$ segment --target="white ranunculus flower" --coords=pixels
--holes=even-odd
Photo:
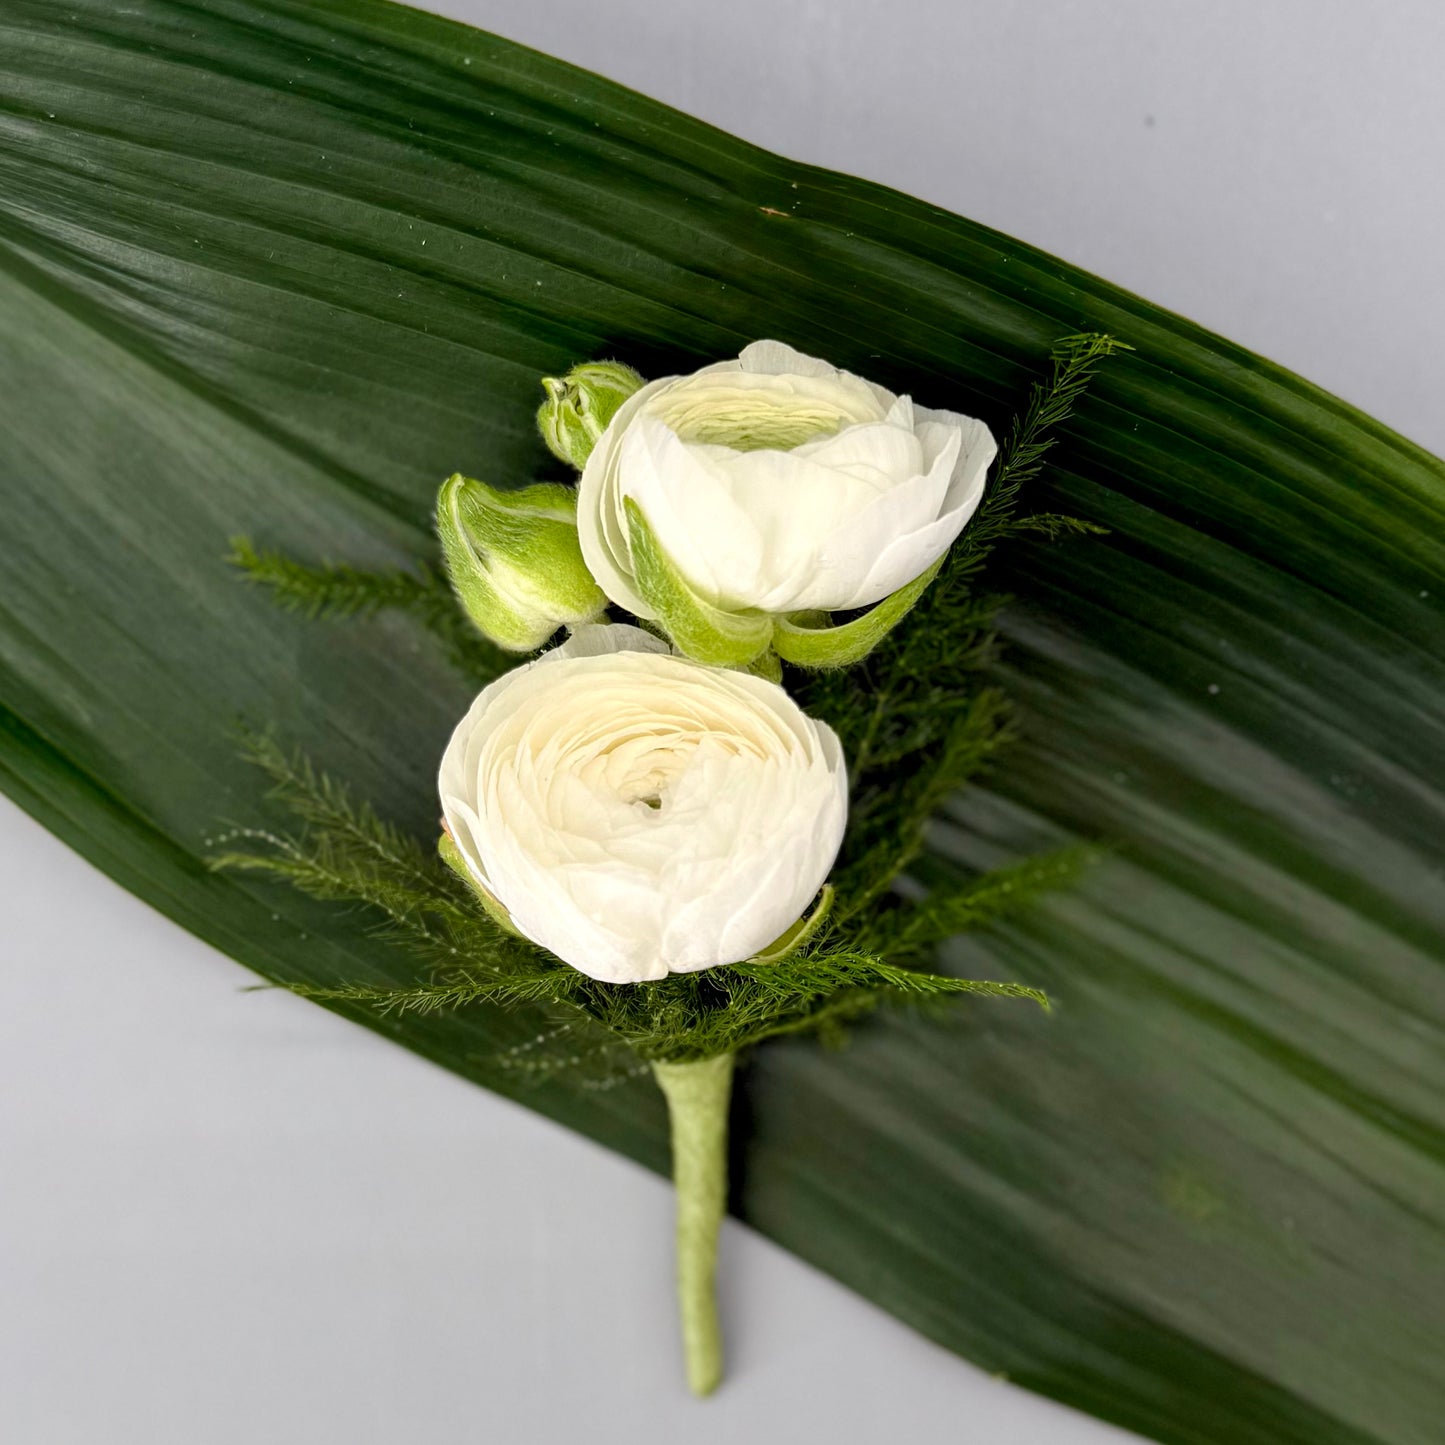
[[[773,340],[746,347],[738,359],[646,384],[620,406],[588,457],[580,481],[578,524],[583,557],[609,599],[641,617],[668,619],[639,562],[627,502],[641,513],[672,569],[706,606],[726,613],[786,614],[861,608],[880,601],[917,579],[942,557],[978,507],[996,444],[986,424],[958,413],[929,409]]]
[[[474,881],[504,908],[518,931],[593,978],[619,984],[746,960],[763,951],[801,917],[826,879],[843,836],[848,787],[840,744],[830,728],[806,716],[779,686],[752,675],[711,668],[672,654],[664,643],[633,626],[581,626],[568,642],[486,687],[454,732],[441,763],[439,787],[446,825]]]

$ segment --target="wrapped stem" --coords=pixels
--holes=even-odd
[[[701,1398],[713,1392],[722,1377],[722,1352],[715,1291],[718,1234],[725,1211],[727,1190],[727,1125],[735,1056],[731,1053],[684,1063],[653,1062],[653,1071],[668,1104],[676,1206],[677,1282],[687,1379],[693,1392]]]

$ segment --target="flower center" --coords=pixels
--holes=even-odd
[[[663,741],[647,740],[652,745],[638,746],[640,740],[634,739],[606,751],[609,761],[610,786],[621,802],[653,812],[660,812],[674,784],[687,768],[694,749],[671,739]]]
[[[604,796],[651,814],[662,814],[684,776],[699,760],[699,753],[736,757],[742,750],[737,739],[713,734],[704,729],[657,730],[641,728],[610,738],[579,770],[579,775]]]
[[[657,410],[658,417],[684,442],[717,445],[740,451],[769,449],[788,451],[821,436],[834,434],[844,425],[856,420],[849,412],[823,402],[761,392],[691,397],[685,393],[662,401]]]

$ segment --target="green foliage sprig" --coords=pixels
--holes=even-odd
[[[238,829],[212,864],[286,882],[317,898],[360,902],[418,959],[417,981],[401,986],[355,982],[329,987],[287,983],[307,997],[394,1012],[431,1012],[478,1004],[538,1007],[554,1021],[513,1063],[530,1074],[545,1075],[565,1066],[615,1078],[637,1060],[679,1062],[726,1054],[773,1036],[810,1030],[827,1036],[886,1002],[921,1002],[964,994],[1048,1002],[1038,990],[1016,983],[960,979],[925,970],[938,944],[961,931],[997,921],[1079,874],[1091,855],[1077,848],[1029,859],[908,902],[890,888],[920,849],[925,826],[944,798],[983,769],[1012,736],[1007,699],[979,676],[994,656],[993,620],[1006,597],[974,592],[974,581],[989,551],[1011,534],[1098,530],[1064,516],[1016,516],[1020,487],[1034,477],[1098,364],[1121,344],[1093,334],[1068,338],[1055,349],[1049,381],[1033,387],[1028,405],[1014,424],[991,490],[935,581],[901,625],[858,667],[802,675],[795,688],[804,709],[829,721],[843,741],[853,780],[849,832],[834,878],[839,900],[830,919],[799,949],[773,962],[736,964],[635,985],[596,982],[498,925],[440,859],[351,797],[348,790],[266,736],[250,738],[248,751],[297,825],[286,834]],[[233,562],[284,607],[331,620],[389,609],[407,612],[434,633],[456,665],[478,683],[498,675],[513,661],[477,637],[434,570],[366,572],[343,565],[310,566],[237,540]]]
[[[247,581],[266,589],[277,606],[312,620],[335,621],[393,611],[407,613],[433,634],[454,666],[475,683],[490,681],[516,661],[477,632],[459,608],[447,579],[424,563],[414,573],[400,569],[370,571],[335,563],[306,564],[276,551],[259,551],[248,538],[239,537],[232,539],[229,560]]]
[[[1102,530],[1085,521],[1049,513],[1019,517],[1017,511],[1021,488],[1039,474],[1058,434],[1104,358],[1129,347],[1104,334],[1065,337],[1053,350],[1049,380],[1033,385],[1026,409],[1014,420],[991,487],[970,525],[948,555],[938,577],[900,626],[856,667],[797,676],[794,691],[805,711],[827,719],[839,733],[850,764],[851,797],[848,839],[834,875],[842,919],[856,916],[878,900],[919,852],[925,825],[946,797],[978,774],[1013,737],[1010,706],[1002,691],[980,679],[997,654],[993,622],[1008,596],[975,591],[977,576],[994,547],[1011,536],[1030,532],[1050,537]]]
[[[596,1025],[644,1059],[687,1060],[735,1050],[760,1039],[858,1016],[890,997],[914,999],[961,993],[1046,1000],[1040,992],[1017,984],[960,979],[911,970],[833,937],[773,963],[736,965],[639,984],[614,985],[597,982],[499,927],[446,866],[298,754],[287,752],[270,736],[249,737],[247,755],[272,780],[271,794],[301,825],[290,834],[235,829],[228,840],[240,845],[214,855],[212,866],[264,874],[321,899],[361,902],[376,911],[378,925],[416,956],[426,973],[413,986],[288,984],[299,993],[320,1000],[370,1005],[389,1012],[438,1012],[472,1004],[533,1005]]]

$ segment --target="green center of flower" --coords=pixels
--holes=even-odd
[[[683,395],[663,404],[658,411],[661,420],[684,442],[717,445],[743,452],[766,449],[787,451],[822,436],[831,435],[856,419],[844,411],[815,401],[759,393],[751,395],[735,395],[721,401],[715,396],[696,399]]]

